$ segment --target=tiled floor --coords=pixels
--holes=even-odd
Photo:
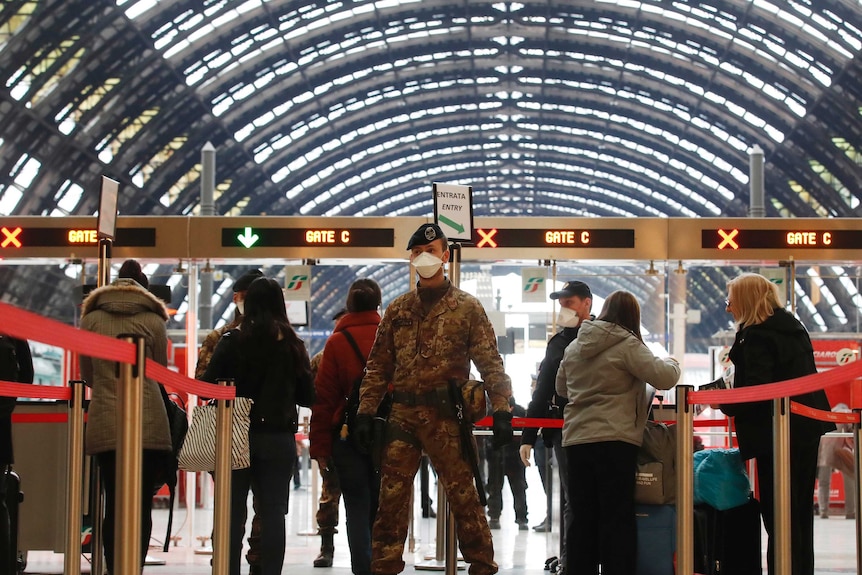
[[[315,506],[312,501],[311,490],[307,480],[304,487],[291,493],[290,510],[287,517],[288,537],[284,572],[293,575],[350,575],[350,564],[342,513],[342,524],[336,537],[336,550],[333,568],[313,568],[312,562],[319,550],[319,537],[306,535],[313,531],[312,523]],[[163,554],[156,540],[164,537],[167,514],[165,510],[154,511],[154,542],[149,557],[166,563],[146,567],[144,574],[202,574],[210,572],[210,555],[194,552],[201,543],[194,538],[209,533],[211,528],[211,510],[199,510],[195,513],[193,535],[189,530],[191,518],[183,507],[174,514],[174,532],[182,537],[180,545]],[[511,494],[505,494],[501,529],[493,532],[496,558],[502,573],[521,575],[542,575],[545,558],[557,554],[558,536],[556,532],[549,534],[518,530],[511,505]],[[816,574],[856,573],[855,535],[855,521],[845,520],[840,513],[827,520],[815,518]],[[421,519],[417,502],[411,538],[405,551],[406,573],[417,571],[416,565],[433,559],[436,552],[435,539],[435,519]],[[26,573],[58,574],[63,572],[63,556],[46,551],[30,551]],[[535,467],[528,469],[530,525],[538,524],[545,515],[545,498]],[[84,558],[81,563],[83,572],[90,573],[89,562]],[[436,493],[432,487],[432,495],[436,501]],[[190,539],[195,546],[189,546]]]

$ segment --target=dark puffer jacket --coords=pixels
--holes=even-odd
[[[741,327],[729,354],[735,368],[734,387],[744,387],[788,380],[816,373],[812,344],[805,328],[793,315],[783,308],[776,308],[773,315],[760,324]],[[726,415],[734,416],[739,446],[742,457],[748,459],[772,453],[772,401],[738,404],[725,404],[720,407]],[[796,415],[791,415],[791,444],[817,442],[822,434],[836,429],[834,424],[815,420]],[[793,401],[826,411],[831,410],[824,390],[819,391],[792,397]]]

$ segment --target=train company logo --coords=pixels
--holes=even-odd
[[[288,291],[299,291],[303,287],[303,282],[307,282],[309,278],[308,275],[301,274],[303,275],[293,275],[286,285],[285,290]]]
[[[835,359],[837,365],[845,365],[854,361],[857,359],[856,352],[853,350],[848,348],[844,348],[837,351]]]
[[[544,277],[529,277],[526,281],[524,288],[524,293],[533,293],[537,292],[544,283]]]

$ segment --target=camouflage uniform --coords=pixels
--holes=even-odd
[[[490,575],[497,572],[490,530],[477,493],[470,464],[462,453],[458,424],[453,414],[432,404],[420,404],[419,398],[431,397],[451,380],[469,380],[471,359],[478,368],[495,411],[507,411],[512,384],[504,371],[494,332],[482,306],[476,298],[453,286],[446,280],[445,294],[425,314],[420,296],[422,289],[399,296],[389,305],[379,326],[376,339],[367,363],[367,373],[363,381],[359,414],[373,414],[390,384],[396,397],[390,417],[389,439],[382,456],[380,502],[372,536],[372,573],[384,575],[393,575],[402,571],[405,565],[402,556],[408,528],[408,507],[422,451],[429,456],[445,489],[450,508],[454,514],[461,553],[470,566],[469,575]],[[418,398],[414,405],[398,400],[398,395]]]
[[[328,471],[322,467],[319,468],[322,479],[322,484],[319,505],[316,515],[316,520],[320,534],[335,533],[339,520],[339,506],[341,495],[339,479],[333,468]],[[312,373],[316,374],[323,355],[322,351],[316,354],[311,360],[311,365]]]

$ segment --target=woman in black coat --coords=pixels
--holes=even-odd
[[[226,332],[217,345],[202,380],[211,382],[232,377],[235,381],[237,397],[251,397],[254,401],[250,414],[249,445],[251,464],[248,468],[233,470],[231,478],[230,574],[240,574],[242,542],[246,524],[248,490],[252,489],[256,515],[260,516],[260,574],[265,575],[279,575],[282,571],[285,549],[285,515],[287,511],[290,480],[294,470],[296,448],[295,437],[298,416],[296,404],[309,407],[314,403],[314,390],[308,355],[304,344],[295,333],[288,320],[281,287],[275,280],[263,277],[253,281],[246,294],[244,314],[239,328]]]
[[[738,330],[729,356],[735,367],[734,387],[744,387],[788,380],[816,373],[812,344],[804,326],[781,305],[777,286],[759,274],[745,273],[728,282],[727,310],[733,315]],[[793,575],[814,575],[813,525],[813,500],[820,435],[835,429],[835,425],[792,414],[790,446],[790,484],[791,512],[791,558]],[[774,574],[774,464],[772,426],[773,409],[771,401],[721,405],[722,412],[734,417],[739,448],[743,459],[756,459],[762,515],[769,538],[767,557],[770,575]],[[793,401],[826,411],[830,408],[825,392],[819,391],[792,397]]]

